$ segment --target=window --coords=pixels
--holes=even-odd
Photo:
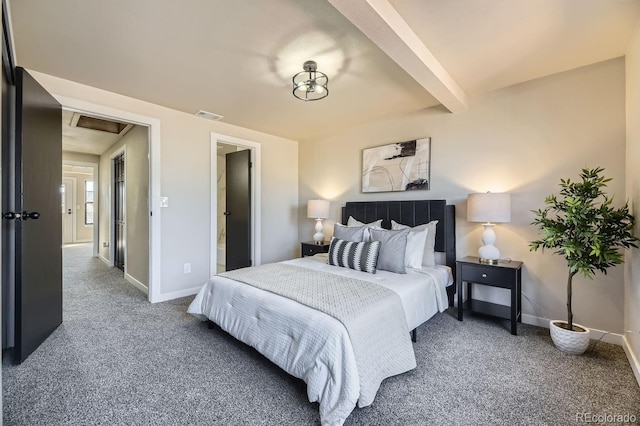
[[[94,225],[94,198],[93,181],[85,181],[85,189],[84,187],[85,193],[85,225]]]

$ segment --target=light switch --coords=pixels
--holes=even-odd
[[[168,207],[169,203],[168,201],[168,197],[160,197],[160,207]]]

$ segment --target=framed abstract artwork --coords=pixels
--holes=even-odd
[[[410,141],[393,143],[377,147],[364,149],[362,161],[362,192],[388,192],[430,189],[430,137]]]

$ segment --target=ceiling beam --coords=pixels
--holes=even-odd
[[[387,0],[328,0],[332,5],[391,58],[445,107],[452,112],[459,112],[467,109],[467,96],[454,80],[406,22]]]

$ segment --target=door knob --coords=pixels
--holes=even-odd
[[[36,212],[31,212],[23,211],[21,214],[22,220],[32,219],[36,220],[40,217],[40,213]]]
[[[18,220],[21,218],[21,214],[19,213],[11,212],[7,212],[3,214],[3,218],[5,219],[12,220]]]
[[[223,215],[228,216],[232,213],[228,211],[225,211],[223,214]]]

